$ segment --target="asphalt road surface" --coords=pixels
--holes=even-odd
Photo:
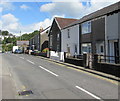
[[[38,57],[33,56],[24,54],[19,54],[5,53],[1,55],[0,55],[2,58],[3,78],[2,86],[3,84],[2,91],[3,89],[2,95],[3,99],[9,98],[14,99],[96,99],[100,100],[109,99],[118,99],[118,85],[115,84],[106,80],[99,78],[96,76],[91,75],[79,70],[71,69],[73,67],[69,67],[45,60]],[[18,93],[20,91],[25,91],[28,90],[32,90],[33,94],[28,94],[23,96],[19,96]]]

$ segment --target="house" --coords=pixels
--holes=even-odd
[[[23,51],[27,50],[27,49],[29,46],[29,41],[27,40],[20,40],[22,41],[17,41],[17,46],[23,49]]]
[[[80,31],[79,29],[80,25],[78,24],[71,27],[65,28],[64,27],[61,31],[61,51],[64,52],[68,53],[69,56],[79,55],[81,53],[79,44],[80,42],[79,43],[80,39],[79,35]]]
[[[17,41],[17,46],[22,46],[20,47],[25,46],[29,46],[29,41],[27,40],[23,40],[21,41]]]
[[[50,28],[50,26],[48,27],[41,32],[40,34],[41,38],[40,36],[40,41],[41,51],[46,48],[48,48],[48,40],[49,40],[48,36]]]
[[[71,55],[86,53],[90,53],[95,54],[112,56],[113,62],[119,61],[119,59],[114,57],[118,56],[116,57],[120,56],[120,35],[119,31],[120,17],[119,19],[120,11],[120,2],[114,4],[99,10],[95,12],[85,16],[79,20],[74,22],[71,24],[67,26],[65,26],[62,30],[62,34],[60,35],[64,36],[62,38],[62,51],[65,52],[70,52]],[[68,38],[66,37],[70,35],[72,36],[71,38]],[[75,37],[75,38],[73,38],[73,35]],[[111,61],[112,60],[108,61],[111,62]],[[77,37],[76,37],[75,36],[77,35]],[[78,44],[79,42],[79,46]]]
[[[30,46],[29,44],[30,50],[34,50],[41,51],[46,48],[48,48],[48,38],[49,40],[48,35],[49,31],[50,27],[50,26],[44,29],[42,27],[40,30],[40,33],[32,37],[29,42]]]
[[[36,50],[40,51],[41,50],[40,43],[40,33],[32,37],[29,41],[29,46],[30,50]]]
[[[33,50],[33,47],[34,41],[32,37],[29,41],[29,49],[32,50]]]
[[[106,15],[106,35],[105,40],[106,40],[105,44],[106,50],[106,55],[110,56],[114,56],[109,58],[111,59],[109,60],[112,60],[109,62],[115,63],[113,62],[118,63],[120,63],[120,2],[117,3],[113,5],[112,5],[114,9],[114,11]]]
[[[57,57],[58,61],[60,56],[59,53],[60,51],[61,53],[61,37],[62,39],[61,34],[61,29],[63,28],[71,23],[72,23],[78,19],[74,19],[66,18],[55,17],[52,23],[52,25],[49,32],[49,47],[51,52],[50,53],[50,58],[51,58],[55,57],[53,58]]]

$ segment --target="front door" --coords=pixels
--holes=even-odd
[[[120,62],[119,59],[119,46],[118,42],[114,42],[114,52],[115,56],[114,54],[115,58],[115,62],[116,64]]]

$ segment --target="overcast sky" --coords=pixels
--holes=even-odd
[[[2,0],[0,4],[0,16],[1,14],[0,23],[0,28],[3,30],[7,30],[11,33],[15,34],[16,35],[20,35],[20,31],[23,33],[21,34],[26,33],[32,32],[35,30],[39,30],[40,27],[46,28],[47,27],[51,24],[54,17],[59,17],[70,18],[79,19],[87,14],[91,14],[90,13],[107,6],[117,2],[120,0],[99,0]]]

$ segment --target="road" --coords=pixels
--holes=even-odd
[[[7,73],[9,72],[9,78],[3,79],[3,83],[2,81],[3,87],[3,95],[3,99],[9,98],[24,99],[96,99],[100,100],[109,99],[118,99],[118,85],[115,84],[103,79],[98,78],[95,76],[90,75],[81,71],[75,70],[70,67],[69,67],[62,65],[46,60],[34,56],[23,54],[18,54],[7,53],[0,55],[1,57],[2,55],[2,64],[3,72],[4,76],[3,77],[8,75]],[[24,96],[20,96],[16,93],[24,90],[32,90],[33,94],[28,95]],[[8,79],[9,79],[9,85],[6,85],[8,81],[4,81]],[[5,71],[8,71],[5,75],[4,73]],[[8,92],[4,92],[7,91],[8,89]]]

